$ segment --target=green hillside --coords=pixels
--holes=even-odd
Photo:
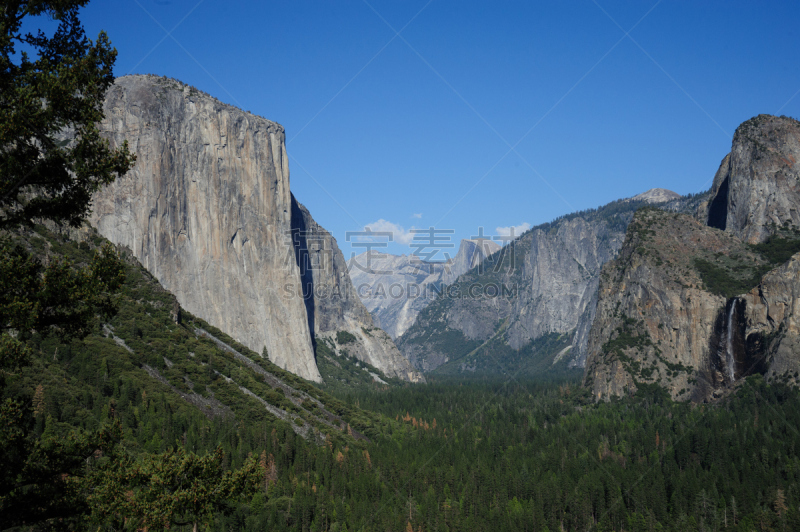
[[[217,329],[179,307],[173,295],[168,292],[124,250],[125,282],[118,296],[118,313],[106,323],[96,320],[90,334],[84,339],[62,344],[57,336],[34,335],[29,343],[40,355],[27,373],[44,376],[52,373],[66,380],[63,387],[51,376],[38,382],[18,382],[19,387],[43,385],[47,414],[55,421],[80,421],[79,425],[88,428],[104,417],[103,410],[114,407],[127,411],[130,404],[145,410],[153,398],[162,396],[177,411],[193,412],[192,417],[201,412],[208,422],[273,423],[284,426],[305,437],[338,440],[342,438],[341,425],[350,423],[354,429],[375,433],[381,429],[379,417],[352,410],[308,382],[272,364],[269,360],[239,344]],[[88,262],[93,252],[106,241],[92,232],[86,240],[78,243],[55,234],[38,225],[36,231],[24,240],[32,251],[44,257],[62,256],[80,265]],[[132,412],[122,419],[123,425],[144,450],[155,452],[173,444],[178,435],[162,430],[154,431],[138,423]],[[69,402],[67,397],[75,399],[82,406],[63,412],[55,405]],[[174,318],[179,313],[179,324]]]
[[[33,333],[26,342],[33,355],[27,366],[12,374],[1,390],[4,398],[15,399],[30,409],[31,437],[50,436],[68,438],[72,434],[91,433],[116,424],[123,431],[118,448],[131,460],[143,459],[177,449],[203,456],[219,447],[224,454],[227,471],[242,466],[249,454],[274,456],[287,487],[291,487],[289,466],[297,456],[323,449],[334,456],[344,447],[354,452],[370,440],[392,431],[397,421],[349,406],[312,384],[275,366],[267,359],[241,345],[211,325],[181,309],[174,298],[123,249],[124,283],[113,300],[118,310],[108,322],[95,317],[85,338],[65,340],[57,334]],[[77,268],[87,265],[106,241],[89,228],[73,241],[66,233],[54,233],[41,225],[22,231],[12,240],[45,264],[68,260]],[[344,355],[327,353],[330,358],[341,360],[337,375],[340,385],[370,385],[374,379]]]

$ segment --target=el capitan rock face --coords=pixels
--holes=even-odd
[[[126,140],[137,157],[135,168],[95,195],[91,223],[111,242],[129,247],[137,258],[165,288],[174,293],[182,306],[260,354],[265,347],[272,362],[305,378],[321,381],[314,355],[313,335],[347,325],[346,330],[373,326],[368,313],[356,298],[305,302],[303,281],[352,291],[343,258],[334,241],[291,196],[284,130],[280,125],[225,104],[184,84],[163,77],[138,75],[119,78],[107,93],[102,131],[114,146]],[[298,229],[292,222],[315,228],[333,241],[332,260],[312,276],[301,269],[293,241]],[[397,359],[394,344],[372,341],[361,343],[360,357],[388,373],[411,381],[415,376],[408,363]]]
[[[115,146],[127,140],[137,159],[133,170],[96,194],[90,222],[110,241],[130,248],[134,255],[187,310],[213,324],[258,353],[266,347],[273,363],[311,380],[320,381],[302,298],[287,295],[286,286],[300,288],[300,277],[291,246],[291,200],[284,130],[280,125],[231,107],[174,81],[152,76],[129,76],[118,79],[106,95],[104,120],[100,128]]]

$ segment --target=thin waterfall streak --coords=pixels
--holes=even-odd
[[[735,382],[735,359],[733,349],[733,318],[738,300],[734,299],[731,304],[728,315],[727,332],[726,357],[726,368],[728,376],[731,382]]]

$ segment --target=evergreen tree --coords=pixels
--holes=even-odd
[[[78,10],[89,0],[11,0],[6,2],[0,16],[0,171],[0,228],[10,229],[34,219],[48,219],[60,224],[79,226],[88,214],[92,192],[129,169],[134,159],[125,146],[113,151],[100,135],[97,124],[103,117],[102,105],[106,91],[113,82],[112,68],[117,54],[102,31],[94,43],[87,38],[78,17]],[[21,33],[23,22],[39,16],[48,16],[60,23],[51,37],[42,31]],[[38,55],[34,60],[30,55],[31,51]]]
[[[102,118],[102,103],[106,90],[113,81],[112,68],[116,54],[103,32],[93,44],[85,36],[77,11],[87,0],[13,0],[5,3],[0,19],[0,227],[3,231],[15,230],[21,225],[43,220],[77,227],[88,214],[91,196],[96,189],[128,170],[134,161],[125,146],[113,151],[101,137],[96,123]],[[61,259],[44,266],[4,234],[0,236],[0,392],[5,392],[7,381],[29,362],[31,351],[23,342],[33,333],[57,330],[62,338],[86,335],[90,320],[98,313],[108,315],[115,309],[111,294],[122,284],[121,265],[111,247],[97,254],[91,265],[79,270]],[[69,519],[85,511],[85,504],[69,474],[77,473],[91,455],[112,445],[119,432],[118,428],[90,433],[52,431],[38,438],[32,431],[34,420],[29,398],[5,397],[0,409],[0,501],[0,528],[49,520],[52,526],[69,527]],[[23,21],[44,15],[60,22],[52,37],[41,31],[21,34]]]
[[[264,479],[264,473],[255,456],[250,456],[242,467],[234,471],[225,470],[223,450],[218,447],[215,452],[202,457],[179,448],[157,455],[146,455],[136,462],[123,453],[117,453],[83,481],[90,491],[88,501],[92,511],[91,520],[97,524],[107,524],[116,529],[121,524],[145,529],[189,525],[197,532],[199,524],[207,525],[217,516],[230,514],[243,497],[252,496]]]

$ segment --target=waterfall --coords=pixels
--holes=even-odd
[[[727,324],[726,359],[726,365],[727,375],[731,382],[735,382],[735,363],[733,343],[734,325],[733,320],[738,299],[733,299],[728,314]]]

